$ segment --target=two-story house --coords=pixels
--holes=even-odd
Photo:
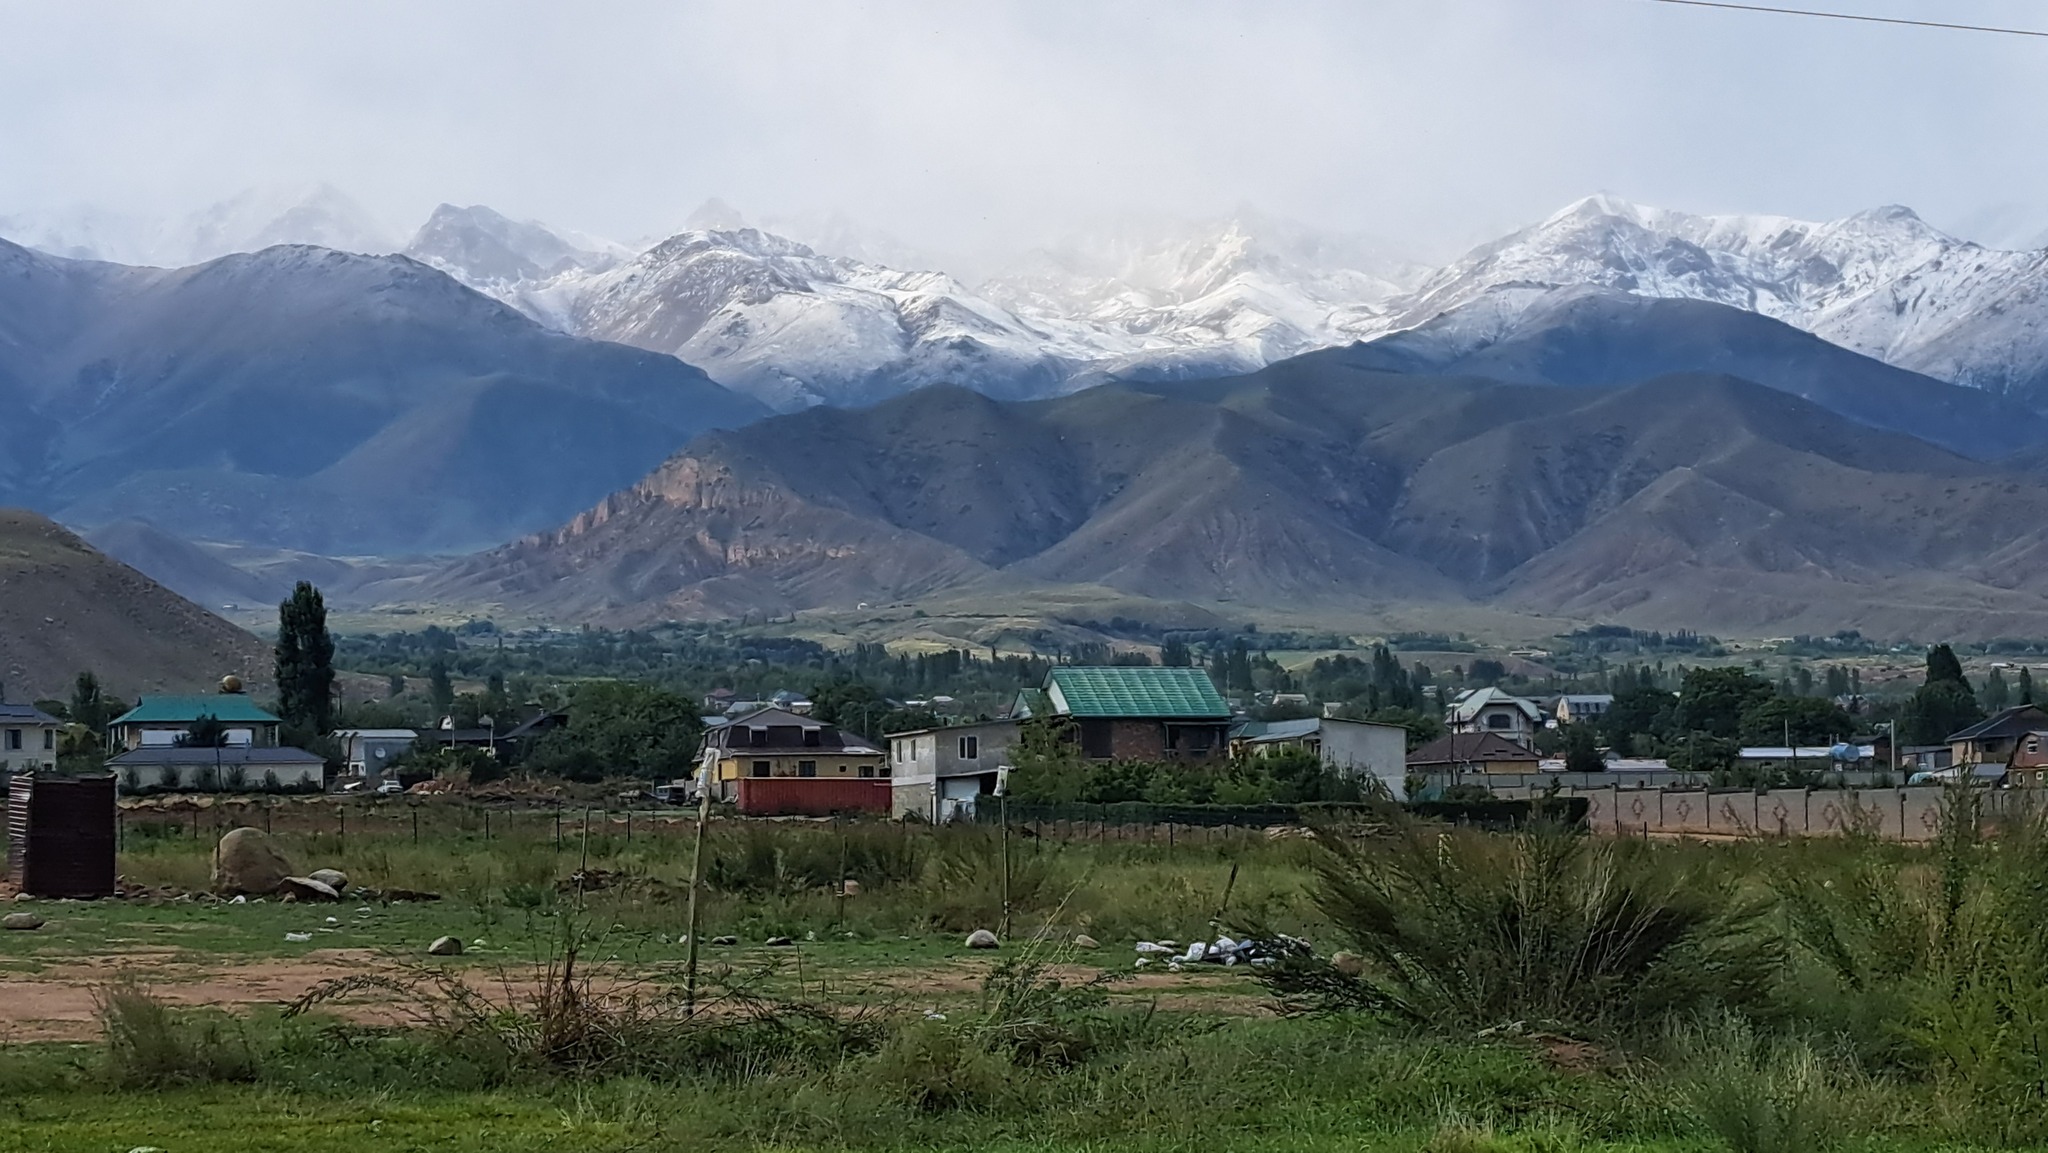
[[[1020,731],[1016,720],[993,720],[898,733],[889,735],[893,815],[900,818],[914,815],[935,823],[971,815],[978,798],[995,793],[1003,772],[1009,765],[1008,754]]]
[[[63,723],[30,705],[0,703],[0,776],[56,769],[58,737]]]
[[[1544,727],[1543,713],[1534,702],[1511,695],[1495,686],[1462,692],[1452,702],[1445,719],[1447,729],[1454,734],[1488,733],[1509,740],[1526,748],[1533,748],[1536,733]]]
[[[1072,720],[1080,752],[1090,759],[1151,761],[1216,759],[1227,755],[1232,713],[1205,670],[1184,667],[1062,666],[1050,670],[1035,705],[1027,705],[1017,715],[1027,717],[1042,707],[1046,715]]]
[[[2048,729],[2048,712],[2033,704],[2025,704],[2005,709],[1983,721],[1950,735],[1951,763],[1956,766],[2005,765],[2009,763],[2016,748],[2032,733]]]
[[[822,815],[850,811],[890,812],[890,764],[884,751],[864,738],[808,716],[776,708],[762,708],[738,716],[705,734],[699,772],[717,800],[734,803],[740,812],[752,815]]]
[[[1596,721],[1605,715],[1613,705],[1614,697],[1610,694],[1565,694],[1557,699],[1554,716],[1558,725],[1566,725],[1583,721]]]

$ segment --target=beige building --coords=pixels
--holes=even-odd
[[[33,772],[39,769],[54,770],[58,758],[57,748],[62,722],[31,706],[0,702],[0,774]]]

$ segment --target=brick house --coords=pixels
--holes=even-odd
[[[1172,667],[1093,667],[1063,666],[1050,670],[1036,704],[1027,705],[1019,715],[1028,717],[1041,708],[1044,715],[1072,720],[1081,753],[1090,759],[1156,761],[1221,759],[1228,755],[1232,712],[1203,669]]]

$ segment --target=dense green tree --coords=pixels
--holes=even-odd
[[[1943,682],[1951,682],[1968,685],[1961,665],[1950,645],[1943,643],[1931,647],[1926,658],[1925,684],[1933,684]]]
[[[2034,704],[2033,686],[2030,670],[2023,664],[2019,671],[2017,686],[2017,704]]]
[[[1847,712],[1828,698],[1778,696],[1765,699],[1752,704],[1742,715],[1740,737],[1744,743],[1754,745],[1778,745],[1785,742],[1788,736],[1792,745],[1811,745],[1826,744],[1845,739],[1853,733],[1854,722]]]
[[[428,678],[429,682],[428,691],[429,702],[436,719],[451,714],[455,698],[455,694],[448,664],[445,658],[436,657],[430,666]]]
[[[387,678],[387,697],[396,697],[402,695],[406,690],[406,678],[400,673],[390,673]]]
[[[654,780],[683,778],[693,773],[701,736],[701,722],[691,700],[674,691],[647,684],[621,681],[592,681],[579,686],[570,702],[568,726],[550,733],[539,742],[528,762],[531,767],[581,780],[627,777]]]
[[[1829,665],[1825,671],[1826,693],[1831,697],[1842,697],[1850,694],[1850,684],[1847,671],[1839,665]]]
[[[118,713],[109,711],[111,700],[105,693],[96,675],[90,671],[80,671],[75,679],[71,696],[67,709],[67,719],[97,734],[103,732],[107,725]]]
[[[1192,655],[1187,644],[1179,638],[1170,637],[1161,644],[1160,664],[1169,667],[1189,667],[1192,663]]]
[[[1678,699],[1674,694],[1651,683],[1639,683],[1615,691],[1613,703],[1599,721],[1610,744],[1618,747],[1636,737],[1664,738],[1677,728]]]
[[[274,668],[278,688],[280,715],[287,725],[317,735],[326,733],[332,726],[334,671],[334,642],[328,630],[323,596],[310,582],[299,581],[290,597],[280,604]]]
[[[1606,763],[1600,751],[1594,724],[1581,722],[1562,726],[1565,734],[1564,749],[1566,771],[1576,773],[1605,772]]]
[[[1948,644],[1939,644],[1930,649],[1927,656],[1925,681],[1907,704],[1904,713],[1908,742],[1915,744],[1935,744],[1945,742],[1949,735],[1983,719],[1985,714],[1962,671],[1959,661]]]
[[[220,748],[226,746],[228,733],[226,726],[212,714],[204,714],[197,718],[177,739],[179,744],[186,747],[203,748]]]
[[[1771,684],[1738,667],[1688,668],[1682,681],[1678,701],[1676,738],[1695,732],[1725,739],[1739,738],[1743,718],[1748,710],[1773,696]]]
[[[2001,670],[1993,667],[1986,680],[1982,694],[1982,705],[1987,712],[1995,713],[2006,709],[2010,702],[2010,690]]]
[[[874,686],[862,680],[842,678],[814,686],[811,691],[812,715],[821,721],[877,741],[885,731],[884,723],[895,709]]]

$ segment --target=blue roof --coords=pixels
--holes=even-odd
[[[281,723],[280,718],[258,707],[247,695],[222,693],[196,696],[154,696],[142,698],[135,707],[113,721],[114,725],[147,723],[170,724],[190,724],[207,715],[223,723]]]

